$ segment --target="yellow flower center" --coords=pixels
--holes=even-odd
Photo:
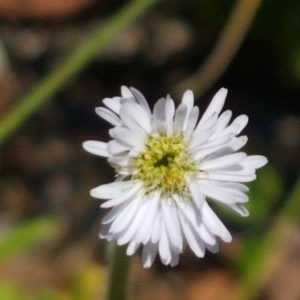
[[[160,133],[156,133],[149,136],[146,145],[145,150],[137,156],[135,163],[137,170],[137,174],[132,177],[135,179],[141,180],[147,193],[159,190],[163,195],[168,196],[174,194],[185,195],[189,195],[186,180],[187,177],[195,177],[197,173],[196,164],[192,158],[187,146],[184,142],[181,134],[176,134],[172,136],[168,136]]]

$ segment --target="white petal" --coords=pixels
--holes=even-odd
[[[171,254],[170,247],[167,235],[165,226],[165,222],[163,218],[162,219],[162,223],[158,248],[161,261],[163,264],[167,265],[170,263],[171,259]]]
[[[241,115],[237,117],[233,122],[233,124],[238,124],[238,128],[236,132],[236,134],[238,134],[245,128],[247,124],[249,119],[247,115]]]
[[[232,141],[228,144],[228,148],[229,146],[233,151],[237,151],[241,149],[247,142],[248,141],[248,137],[246,136],[239,136],[241,137],[233,138]]]
[[[181,225],[183,232],[183,233],[190,248],[194,253],[197,257],[203,257],[205,252],[205,247],[203,242],[196,238],[196,236],[198,233],[194,231],[188,221],[182,213],[181,211],[179,214],[179,216]]]
[[[205,199],[197,182],[193,181],[189,182],[188,183],[188,187],[190,191],[194,202],[198,208],[201,208],[205,201]]]
[[[209,172],[200,172],[198,176],[199,181],[200,180],[203,179],[207,179],[221,181],[227,181],[246,182],[250,182],[256,179],[256,175],[254,174],[242,175],[237,173],[229,172],[224,172],[213,171]]]
[[[136,251],[140,245],[138,242],[137,244],[135,240],[131,240],[126,250],[126,254],[129,256],[133,255]]]
[[[201,126],[198,124],[195,130],[195,134],[198,134],[205,130],[209,129],[213,131],[211,132],[216,132],[216,128],[217,122],[218,117],[217,114],[214,114],[212,115],[206,119],[201,124]],[[213,134],[212,137],[214,136]]]
[[[116,139],[119,143],[130,148],[133,147],[139,150],[143,150],[144,149],[145,141],[145,137],[142,136],[136,132],[130,130],[123,127],[116,127],[112,129],[109,132],[112,138]]]
[[[106,227],[107,233],[107,234],[111,236],[110,225],[110,223],[114,221],[118,216],[128,205],[126,202],[124,202],[119,205],[114,207],[108,211],[108,213],[103,216],[101,223]],[[110,227],[107,227],[108,226]]]
[[[177,108],[175,113],[174,122],[174,131],[176,132],[180,132],[184,131],[186,122],[188,115],[188,108],[186,104],[185,103],[181,103]]]
[[[203,220],[209,230],[214,234],[220,237],[222,240],[226,242],[230,242],[232,239],[230,232],[227,229],[213,211],[206,202],[203,206],[202,210]]]
[[[231,123],[231,124],[218,133],[218,135],[214,138],[218,138],[222,136],[228,136],[232,137],[237,135],[239,133],[237,133],[240,129],[240,125],[238,123],[234,122]]]
[[[247,202],[248,200],[248,196],[244,194],[244,193],[234,189],[226,188],[226,186],[222,187],[221,185],[213,184],[212,182],[206,181],[202,181],[199,183],[203,192],[210,198],[219,201],[223,203],[232,204],[238,202]]]
[[[218,119],[217,124],[217,129],[215,129],[219,132],[223,130],[229,123],[230,120],[232,116],[232,112],[231,110],[227,110],[223,112]]]
[[[95,110],[96,113],[103,119],[115,126],[121,126],[121,122],[119,118],[119,117],[109,110],[103,107],[96,107]]]
[[[200,126],[209,118],[213,115],[215,114],[218,115],[222,109],[224,105],[228,90],[224,88],[221,88],[215,95],[211,101],[209,105],[201,118],[199,122],[198,126]]]
[[[211,245],[212,246],[216,244],[216,239],[212,233],[207,229],[201,219],[201,223],[199,227],[197,228],[199,235],[205,244],[207,247],[207,245]]]
[[[261,168],[262,167],[268,163],[268,162],[267,158],[261,155],[250,155],[243,161],[243,165],[245,166],[249,166],[255,169]]]
[[[128,180],[130,181],[111,182],[113,183],[104,184],[92,189],[90,192],[91,196],[96,198],[105,199],[109,199],[117,197],[119,197],[136,185],[136,182],[132,181]]]
[[[239,204],[234,204],[232,205],[228,205],[228,207],[240,215],[244,217],[248,217],[249,215],[249,213],[247,209],[243,206]]]
[[[210,160],[206,160],[200,164],[202,165],[200,166],[201,170],[206,170],[221,169],[228,166],[236,164],[241,161],[241,160],[247,156],[246,153],[240,152],[236,153],[235,153],[227,155]]]
[[[136,89],[132,87],[130,89],[133,95],[137,101],[143,108],[150,118],[151,114],[151,110],[150,109],[147,101],[141,92]]]
[[[121,97],[114,97],[112,98],[104,98],[102,101],[108,108],[117,114],[119,114],[119,112],[121,105]]]
[[[195,148],[195,151],[197,151],[197,147],[198,148],[207,142],[210,137],[212,136],[212,132],[211,129],[207,129],[195,134],[194,134],[193,138],[190,144],[191,149],[192,148]]]
[[[108,159],[107,161],[112,165],[117,165],[119,167],[124,168],[128,168],[133,169],[134,167],[134,158],[131,157],[127,155],[121,155],[119,156],[113,156],[109,158]]]
[[[175,125],[174,124],[175,132],[187,131],[188,122],[190,123],[189,126],[189,130],[193,130],[196,124],[198,117],[199,112],[199,108],[197,107],[193,110],[194,101],[194,96],[192,91],[191,90],[187,90],[184,94],[182,100],[182,102],[177,109],[174,121]],[[193,111],[193,115],[194,116],[190,116],[192,109]]]
[[[135,239],[137,242],[141,242],[144,244],[148,243],[149,239],[150,240],[153,228],[154,221],[157,213],[160,199],[160,194],[157,192],[150,196],[148,200],[145,200],[149,202],[147,210],[147,218],[144,219],[143,226],[141,226],[136,234]]]
[[[131,220],[127,223],[126,221],[125,225],[128,227],[123,226],[123,230],[122,234],[118,240],[118,244],[121,245],[128,243],[134,236],[141,226],[143,226],[143,221],[146,217],[147,212],[148,204],[147,202],[143,201],[145,199],[138,199],[139,201],[138,209],[134,215],[133,213]],[[124,216],[125,219],[128,216]]]
[[[140,211],[142,204],[142,200],[141,198],[137,196],[129,201],[122,211],[117,216],[112,223],[110,228],[109,231],[114,234],[122,232],[122,233],[124,237],[125,234],[123,232],[128,232],[128,227],[132,226],[132,225]],[[120,245],[119,241],[120,239],[119,238],[118,243]],[[130,240],[128,240],[124,243],[126,243]]]
[[[161,231],[161,227],[162,219],[161,211],[160,208],[157,212],[153,225],[151,237],[151,242],[154,243],[158,243],[160,236]]]
[[[167,135],[169,135],[173,133],[173,119],[175,111],[175,107],[174,102],[169,95],[168,95],[166,99],[166,109],[165,113],[166,125],[166,131]]]
[[[215,240],[215,244],[212,245],[206,244],[206,248],[211,252],[213,253],[217,253],[219,250],[219,245],[217,240]]]
[[[158,100],[154,106],[153,113],[153,124],[156,130],[157,131],[161,133],[168,134],[172,133],[174,109],[175,111],[175,109],[173,100],[169,97],[165,98],[162,98]]]
[[[195,128],[196,125],[198,120],[199,114],[199,109],[196,105],[191,111],[189,116],[187,120],[186,127],[186,133],[192,133]]]
[[[174,266],[178,265],[179,261],[179,254],[177,253],[172,253],[172,257],[170,262],[170,266],[174,267]]]
[[[178,205],[179,210],[180,209],[186,220],[186,221],[192,229],[191,230],[199,237],[195,239],[198,240],[198,239],[202,240],[205,244],[211,245],[213,245],[216,243],[215,238],[211,233],[211,232],[207,230],[203,223],[202,217],[199,211],[193,203],[185,201],[181,201],[177,199],[175,200]],[[199,243],[202,245],[202,242]]]
[[[107,146],[109,154],[114,155],[116,155],[124,152],[129,150],[129,148],[128,147],[121,144],[114,140],[112,140],[108,142]]]
[[[212,182],[214,184],[219,185],[225,188],[232,189],[230,190],[235,190],[239,192],[246,193],[249,191],[249,187],[243,184],[236,182],[217,182],[209,181]]]
[[[178,221],[178,217],[175,207],[174,209],[174,204],[173,200],[167,199],[162,199],[161,205],[162,213],[165,225],[166,225],[166,231],[171,243],[174,247],[180,251],[182,250],[182,238]]]
[[[108,144],[104,142],[99,141],[95,141],[91,140],[92,141],[87,141],[82,144],[83,148],[87,151],[93,154],[98,155],[104,157],[109,157],[110,155],[108,151]]]
[[[129,88],[125,86],[121,86],[121,94],[123,98],[129,99],[131,99],[129,98],[134,99],[134,97],[132,93]]]
[[[110,224],[101,224],[101,228],[100,231],[99,236],[101,239],[105,239],[109,240],[109,228]]]
[[[153,243],[149,241],[148,243],[144,245],[142,253],[142,257],[143,263],[144,268],[149,268],[153,263],[158,251],[158,245]]]
[[[191,90],[187,90],[184,94],[182,100],[182,102],[186,104],[189,109],[189,111],[193,108],[194,102],[194,95],[192,91]]]
[[[126,194],[119,197],[116,197],[110,200],[108,200],[100,205],[101,208],[111,208],[119,205],[129,200],[131,200],[130,199],[134,193],[126,193]]]
[[[138,183],[134,185],[130,189],[125,192],[122,193],[121,196],[112,198],[111,200],[106,201],[103,203],[102,203],[100,207],[103,208],[109,208],[120,204],[130,199],[141,189],[142,185],[141,183]]]
[[[195,151],[194,158],[196,160],[203,160],[207,157],[210,156],[211,158],[214,156],[220,156],[220,151],[224,149],[228,143],[229,141],[228,137],[225,136],[225,137],[220,138],[218,144],[208,143],[204,146],[204,145],[199,147],[199,150],[196,149]],[[219,155],[214,155],[214,154],[218,154]],[[224,152],[225,154],[227,153],[225,152]]]
[[[148,133],[151,131],[151,127],[150,120],[149,116],[145,112],[140,105],[137,104],[129,101],[124,101],[124,105],[123,103],[120,110],[120,116],[124,124],[124,125],[133,130],[138,130],[136,131],[142,130]]]

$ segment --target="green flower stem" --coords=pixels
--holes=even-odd
[[[273,268],[272,263],[276,254],[282,248],[282,242],[286,240],[287,233],[299,222],[300,206],[300,177],[295,185],[293,190],[286,203],[285,207],[281,210],[269,232],[265,235],[257,238],[245,244],[245,251],[240,261],[238,262],[241,267],[240,282],[241,287],[237,299],[246,300],[256,299],[261,291],[262,288],[273,274]]]
[[[66,56],[65,60],[61,63],[50,73],[42,80],[26,95],[15,105],[9,113],[4,116],[0,122],[0,147],[8,137],[18,128],[44,103],[51,97],[55,95],[68,81],[78,73],[97,55],[107,46],[108,42],[112,40],[120,31],[131,24],[154,5],[159,0],[135,0],[129,2],[126,6],[119,11],[111,18],[105,22],[98,25],[93,34],[89,37],[73,52]]]
[[[117,245],[113,245],[112,254],[110,264],[110,272],[108,286],[107,296],[106,300],[124,300],[128,299],[128,290],[129,272],[130,258],[126,255],[125,248]]]

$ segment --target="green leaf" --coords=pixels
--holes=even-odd
[[[0,238],[0,262],[4,260],[8,257],[13,255],[19,252],[29,249],[38,244],[46,241],[52,238],[55,232],[56,228],[56,223],[54,219],[47,217],[40,217],[25,221],[19,224],[14,228],[10,231]]]

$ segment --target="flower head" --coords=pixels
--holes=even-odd
[[[232,236],[209,205],[209,201],[215,201],[243,216],[247,216],[249,211],[241,204],[248,201],[247,193],[248,189],[243,183],[256,179],[255,171],[266,164],[267,160],[264,156],[247,154],[239,151],[247,142],[247,136],[238,136],[248,122],[247,115],[240,115],[231,122],[232,113],[229,109],[221,113],[226,98],[227,90],[223,88],[218,91],[204,113],[199,119],[199,108],[195,106],[193,93],[189,90],[185,92],[180,105],[176,108],[173,100],[168,96],[157,101],[152,113],[143,95],[136,89],[123,86],[121,90],[121,97],[106,98],[102,101],[107,108],[97,106],[96,113],[114,126],[109,132],[112,139],[107,143],[99,141],[87,141],[83,143],[84,150],[105,157],[115,170],[117,178],[114,182],[102,185],[91,190],[91,196],[106,200],[100,207],[110,209],[103,219],[100,237],[111,241],[115,241],[120,245],[127,244],[127,254],[131,255],[141,246],[144,267],[150,267],[158,253],[163,264],[173,266],[178,264],[179,256],[187,245],[199,257],[203,257],[206,249],[214,252],[218,252],[218,238],[226,242],[231,242]]]

